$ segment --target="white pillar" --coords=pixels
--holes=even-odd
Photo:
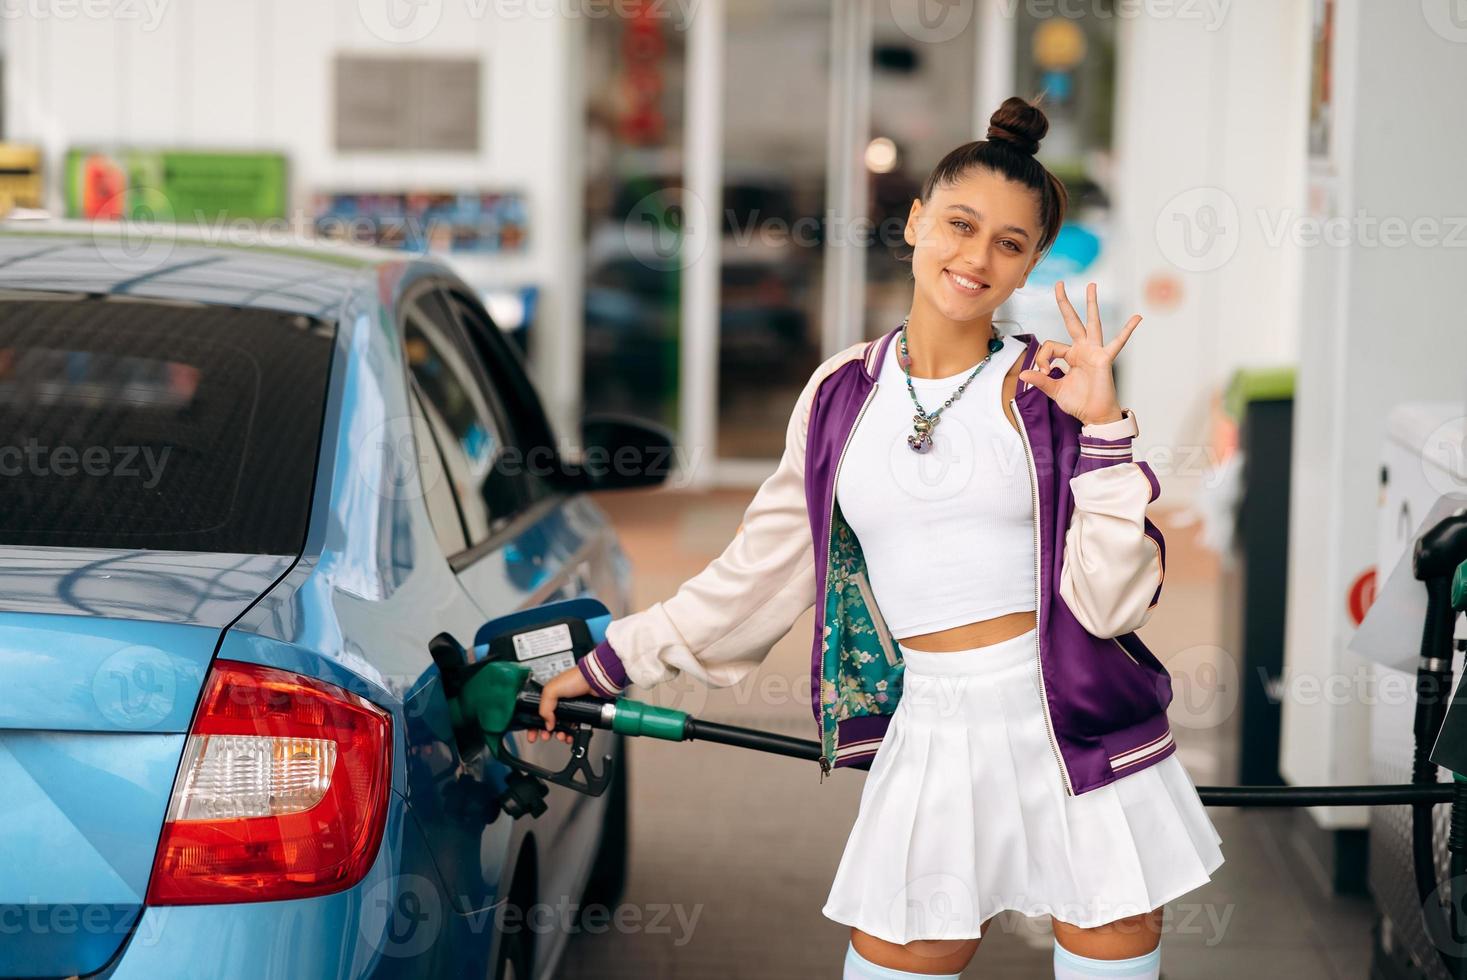
[[[694,258],[684,266],[680,308],[681,327],[679,396],[681,457],[691,464],[690,471],[674,475],[680,486],[705,487],[713,483],[716,457],[721,248],[723,114],[725,0],[700,0],[690,15],[687,49],[688,68],[685,128],[684,245]]]
[[[973,140],[985,139],[990,115],[1011,95],[1032,97],[1034,93],[1020,93],[1016,91],[1016,18],[1005,11],[1014,9],[1009,0],[979,0],[977,29],[975,33],[976,67]]]
[[[1106,243],[1121,270],[1112,296],[1101,301],[1117,310],[1106,329],[1117,330],[1133,312],[1144,318],[1118,364],[1121,401],[1135,408],[1142,428],[1137,450],[1146,454],[1162,483],[1164,505],[1185,504],[1218,477],[1208,438],[1212,396],[1238,367],[1292,363],[1298,351],[1301,250],[1289,242],[1271,241],[1266,233],[1280,217],[1297,213],[1303,204],[1308,48],[1308,0],[1235,0],[1213,19],[1206,5],[1175,5],[1176,17],[1131,16],[1118,20],[1112,239]],[[1172,304],[1156,305],[1147,289],[1161,285],[1176,290]],[[1084,281],[1066,283],[1072,300],[1083,299]]]
[[[827,229],[824,264],[822,356],[828,356],[864,338],[865,249],[852,242],[856,228],[867,220],[867,183],[865,152],[870,139],[870,97],[872,42],[872,0],[842,0],[832,6],[830,105],[827,156]]]
[[[552,150],[545,163],[556,172],[556,184],[564,192],[544,195],[544,232],[553,243],[540,280],[540,315],[530,338],[535,381],[545,394],[544,405],[557,438],[579,444],[583,399],[584,279],[578,272],[583,267],[585,210],[580,192],[586,181],[583,150],[586,93],[583,73],[587,28],[585,18],[564,18],[550,23],[555,69],[548,77],[545,90],[549,95]]]

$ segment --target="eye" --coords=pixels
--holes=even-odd
[[[1013,252],[1022,252],[1022,247],[1012,240],[1006,239],[1001,242]]]
[[[954,219],[950,222],[954,227],[958,227],[960,231],[967,232],[972,230],[970,225],[965,221],[961,219]]]

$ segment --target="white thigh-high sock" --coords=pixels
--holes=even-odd
[[[1158,980],[1160,973],[1160,943],[1152,952],[1133,957],[1121,959],[1098,959],[1085,957],[1063,948],[1056,940],[1054,944],[1054,975],[1057,980],[1094,980],[1099,977],[1108,980]]]
[[[925,980],[959,980],[960,974],[935,974],[910,972],[883,966],[873,963],[862,956],[855,948],[853,943],[849,943],[844,966],[843,980],[911,980],[911,978],[925,978]]]

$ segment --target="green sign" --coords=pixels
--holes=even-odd
[[[211,222],[241,218],[257,220],[286,217],[286,158],[280,154],[165,150],[102,150],[72,149],[67,153],[65,195],[68,218],[124,219],[189,222]]]

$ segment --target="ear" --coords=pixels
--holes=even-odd
[[[920,198],[914,198],[909,211],[909,215],[904,230],[904,241],[910,246],[915,247],[917,239],[917,229],[922,209],[922,203]]]

